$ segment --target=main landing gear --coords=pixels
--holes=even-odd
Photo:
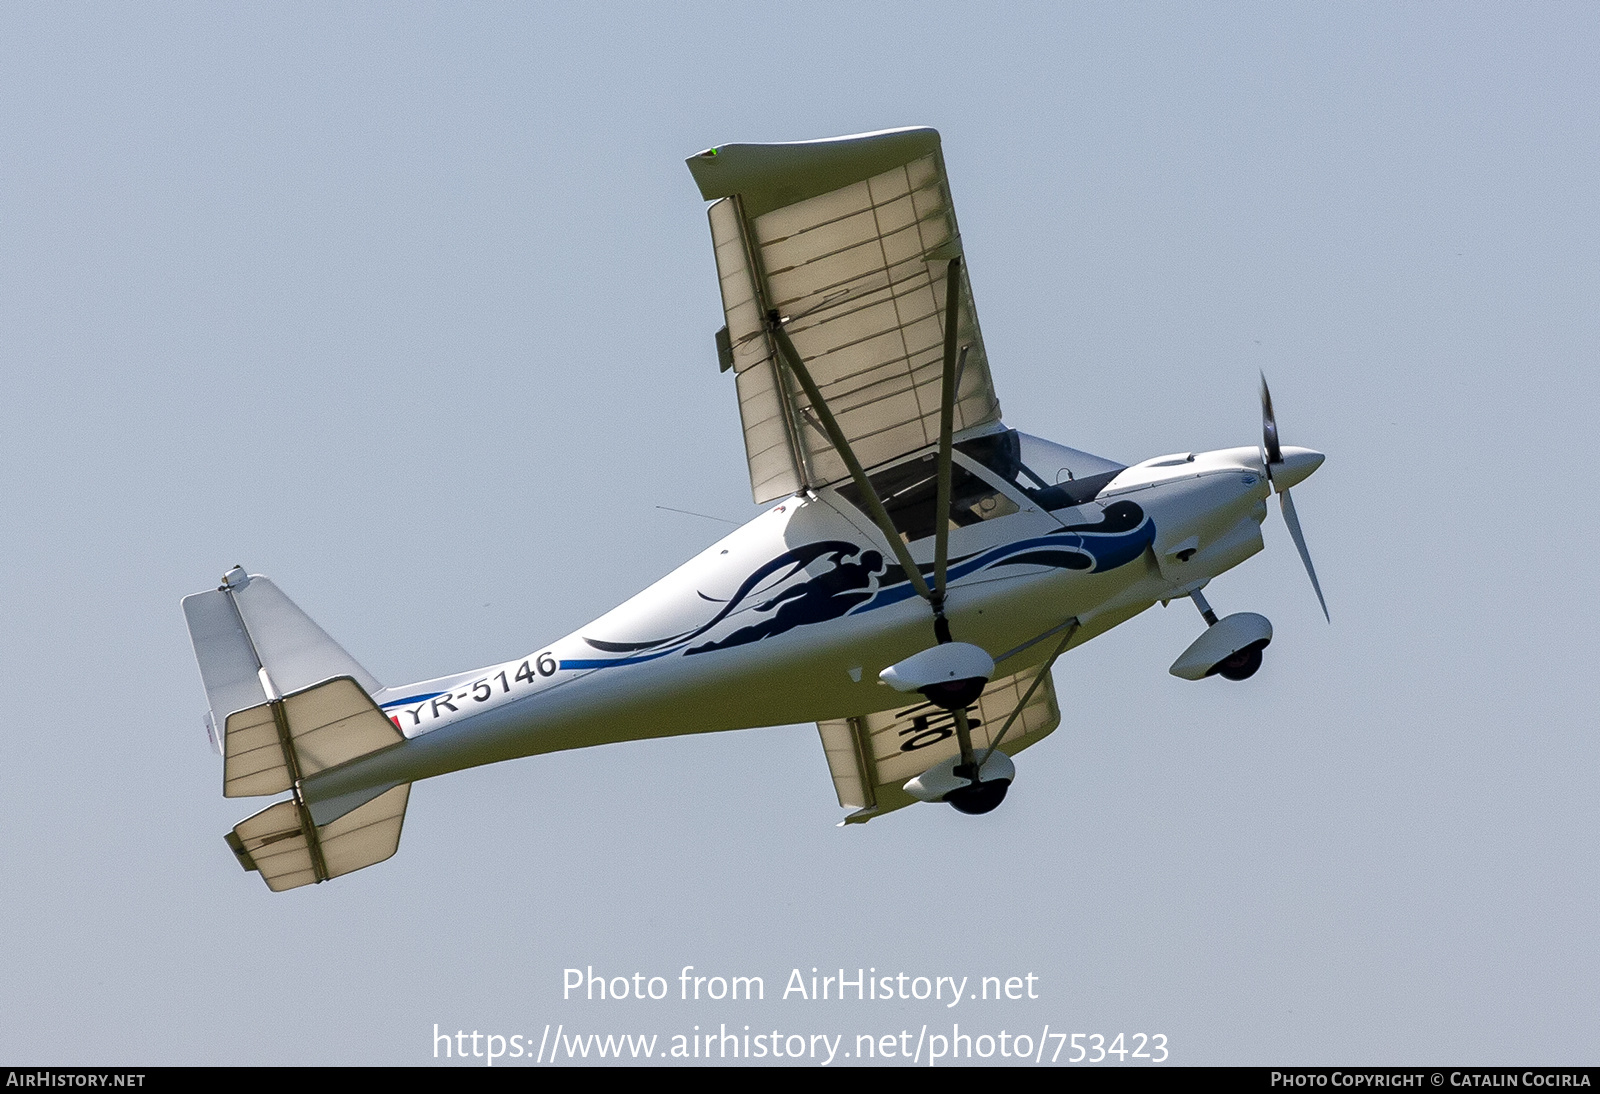
[[[971,783],[947,794],[944,800],[959,812],[969,815],[982,815],[994,810],[1003,802],[1010,784],[1010,780],[991,779],[987,781]]]
[[[1010,757],[997,749],[1038,688],[1047,680],[1052,666],[1070,644],[1080,625],[1075,618],[1062,625],[1063,636],[982,753],[973,747],[966,708],[980,698],[984,686],[995,671],[993,661],[979,647],[946,641],[880,672],[881,680],[901,691],[918,691],[933,704],[952,713],[961,752],[940,762],[904,784],[904,789],[922,802],[945,802],[963,814],[979,815],[991,812],[1002,803],[1015,776],[1015,767]]]
[[[882,671],[879,678],[899,691],[916,691],[934,705],[952,714],[961,751],[906,783],[905,790],[923,801],[944,801],[962,813],[977,815],[993,811],[1004,799],[1016,771],[1008,756],[990,749],[979,759],[972,744],[967,711],[978,700],[995,670],[994,662],[981,647],[949,640],[942,614],[935,623],[941,643]]]

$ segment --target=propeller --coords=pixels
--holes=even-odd
[[[1291,449],[1287,455],[1281,445],[1269,389],[1263,372],[1261,384],[1264,465],[1267,477],[1278,496],[1284,521],[1304,565],[1327,621],[1331,620],[1289,491],[1290,487],[1306,478],[1323,462],[1323,455],[1306,449]]]

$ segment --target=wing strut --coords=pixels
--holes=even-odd
[[[947,573],[950,505],[952,484],[952,443],[957,364],[956,349],[960,302],[960,257],[954,257],[947,264],[946,311],[938,452],[935,557],[935,583],[931,602],[935,615],[936,636],[941,644],[952,641],[944,611]]]
[[[1000,730],[993,738],[976,770],[981,770],[983,765],[987,764],[999,745],[1013,725],[1022,709],[1026,707],[1035,692],[1048,677],[1055,662],[1066,650],[1080,626],[1079,620],[1075,617],[1069,623],[1065,634],[1055,650],[1045,662],[1025,693]]]
[[[952,641],[944,610],[948,556],[949,521],[947,517],[952,486],[952,438],[957,375],[966,355],[964,349],[958,361],[957,346],[960,310],[960,257],[949,259],[947,271],[945,330],[941,396],[936,513],[947,518],[936,521],[935,564],[935,586],[930,588],[910,553],[796,347],[784,329],[783,317],[775,310],[767,311],[767,325],[786,367],[802,387],[821,425],[850,473],[875,524],[879,527],[917,594],[928,601],[934,612],[936,638],[941,644]]]
[[[869,514],[885,536],[890,547],[918,595],[931,601],[933,595],[881,501],[800,355],[783,327],[782,317],[774,310],[767,314],[768,327],[787,368],[800,384],[831,442],[843,461],[869,510]]]
[[[944,608],[947,582],[950,501],[952,485],[953,418],[958,366],[956,350],[960,303],[961,258],[957,256],[949,260],[947,270],[945,335],[944,339],[937,477],[935,557],[935,586],[929,599],[934,615],[934,628],[937,641],[941,644],[952,642],[952,637]],[[967,712],[963,703],[953,710],[957,738],[960,749],[961,765],[976,783],[980,768],[976,766]]]
[[[951,643],[952,637],[944,608],[947,582],[949,525],[948,515],[952,488],[953,422],[957,375],[966,353],[957,354],[960,311],[961,258],[957,256],[948,261],[938,453],[934,587],[930,589],[806,366],[783,327],[782,318],[775,309],[767,313],[768,328],[790,373],[798,380],[830,440],[846,466],[870,513],[917,593],[928,602],[933,612],[935,637],[939,644]],[[953,711],[962,764],[976,784],[977,765],[965,705],[956,705]]]

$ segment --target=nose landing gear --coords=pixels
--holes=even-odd
[[[1180,678],[1195,680],[1217,675],[1229,680],[1240,681],[1253,676],[1262,664],[1262,652],[1273,638],[1271,624],[1266,618],[1254,613],[1237,613],[1219,619],[1198,589],[1189,594],[1207,623],[1207,630],[1188,647],[1168,670]]]
[[[1229,680],[1241,681],[1254,675],[1263,662],[1262,652],[1267,644],[1267,640],[1259,640],[1216,664],[1211,671]]]

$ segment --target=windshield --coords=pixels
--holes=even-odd
[[[937,530],[937,458],[934,452],[872,474],[869,479],[896,529],[908,544],[930,536]],[[947,517],[951,529],[964,527],[1017,512],[1017,505],[987,482],[956,463],[952,463],[950,505]],[[870,512],[853,481],[837,486],[839,494],[870,516]]]
[[[1123,469],[1124,465],[1012,430],[961,441],[956,447],[1019,489],[1043,509],[1052,510],[1081,504],[1091,499]]]

